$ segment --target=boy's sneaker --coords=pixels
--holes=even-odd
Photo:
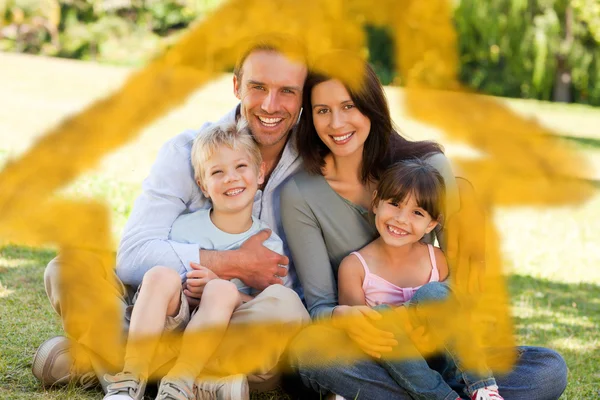
[[[106,390],[106,395],[102,400],[143,400],[146,386],[146,380],[127,372],[122,372],[114,375],[105,374],[103,379],[108,383]]]
[[[500,396],[497,386],[491,387],[486,387],[476,390],[471,396],[471,400],[503,400],[503,397]]]
[[[197,392],[197,400],[249,400],[249,388],[247,379],[245,375],[240,374],[218,379],[213,379],[206,377],[196,380]]]
[[[179,379],[166,377],[161,380],[157,396],[155,400],[196,400],[196,395],[194,391],[194,384],[193,380],[189,381],[183,379]]]
[[[68,384],[73,381],[76,381],[78,385],[85,389],[89,389],[98,385],[99,381],[95,374],[92,370],[84,372],[79,372],[75,370],[70,354],[70,340],[63,336],[57,336],[43,342],[38,348],[33,358],[32,365],[32,374],[41,382],[44,387],[64,385]]]

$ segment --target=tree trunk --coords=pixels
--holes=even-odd
[[[562,102],[569,103],[572,101],[571,96],[571,73],[568,67],[564,56],[558,56],[554,87],[553,92],[553,100],[556,102]]]
[[[567,5],[565,12],[565,37],[563,42],[561,45],[560,54],[557,55],[557,66],[553,91],[553,100],[556,102],[564,102],[569,103],[572,101],[571,94],[571,85],[572,79],[570,66],[568,65],[567,54],[569,53],[573,40],[572,23],[573,25],[573,11],[571,6]]]

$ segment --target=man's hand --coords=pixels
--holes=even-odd
[[[453,281],[457,290],[461,293],[468,294],[480,293],[483,289],[485,270],[485,214],[484,210],[477,200],[474,189],[470,182],[462,178],[457,178],[460,198],[460,210],[449,218],[447,225],[447,255],[451,273],[450,277]]]
[[[380,320],[382,317],[380,313],[366,306],[338,306],[335,310],[334,326],[341,329],[345,330],[349,337],[367,354],[375,358],[381,358],[383,353],[387,353],[392,351],[394,346],[398,344],[394,337],[393,333],[384,331],[374,326],[372,321]]]
[[[275,284],[283,284],[281,277],[286,276],[288,272],[286,267],[289,263],[288,258],[265,247],[262,243],[270,237],[271,233],[271,229],[265,229],[255,234],[245,241],[239,249],[223,251],[200,250],[200,259],[203,265],[215,273],[219,278],[229,280],[235,278],[242,280],[247,285],[258,290],[263,290],[270,285]]]
[[[265,247],[262,243],[269,238],[271,234],[271,230],[262,230],[245,241],[239,249],[235,250],[237,254],[238,263],[240,270],[237,277],[249,286],[258,290],[262,290],[272,284],[283,284],[281,277],[287,276],[288,271],[284,266],[289,265],[289,259],[285,256],[277,253]]]
[[[209,269],[195,263],[190,263],[190,265],[193,270],[186,274],[187,279],[183,287],[185,295],[189,298],[201,299],[202,294],[205,286],[210,280],[214,279],[218,279],[218,276]]]

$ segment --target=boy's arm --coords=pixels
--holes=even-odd
[[[353,255],[348,255],[341,262],[338,272],[339,305],[355,306],[358,305],[366,305],[366,302],[363,289],[362,287],[365,275],[365,271],[357,257]]]

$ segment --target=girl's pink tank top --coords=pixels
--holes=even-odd
[[[360,261],[365,271],[365,276],[362,287],[365,295],[365,299],[368,306],[373,307],[382,304],[393,305],[398,306],[410,300],[414,294],[421,286],[404,288],[397,286],[381,277],[371,273],[364,258],[357,252],[352,252]],[[428,244],[429,255],[432,267],[430,278],[428,282],[432,282],[439,281],[439,273],[436,262],[434,253],[434,249],[432,245]]]

